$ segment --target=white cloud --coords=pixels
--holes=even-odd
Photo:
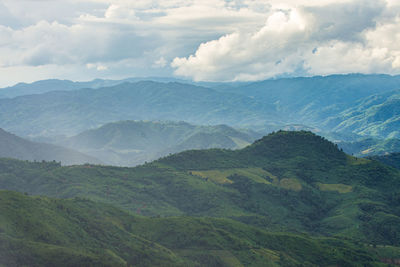
[[[0,73],[10,72],[17,69],[44,70],[51,76],[51,69],[58,75],[74,76],[76,72],[88,75],[88,79],[100,74],[107,77],[169,74],[174,70],[176,75],[201,80],[251,80],[284,75],[341,73],[346,72],[374,72],[399,73],[400,64],[399,33],[400,2],[396,0],[172,0],[168,1],[154,0],[60,0],[56,1],[36,0],[2,0],[0,4]],[[8,77],[17,77],[18,75],[10,75],[0,82],[4,84],[13,82]]]
[[[386,1],[343,1],[343,3],[331,3],[327,5],[303,6],[288,2],[284,5],[279,4],[283,9],[275,8],[275,12],[269,13],[264,26],[249,33],[238,30],[214,40],[202,43],[192,55],[185,57],[176,57],[170,65],[175,68],[175,75],[192,78],[196,80],[226,81],[245,80],[255,80],[284,75],[310,74],[308,75],[355,72],[372,73],[376,72],[391,73],[400,73],[399,58],[400,47],[398,47],[400,23],[398,18],[399,14],[389,10]]]

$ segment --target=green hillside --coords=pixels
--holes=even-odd
[[[123,209],[150,216],[180,216],[184,215],[197,216],[223,217],[271,230],[310,233],[319,235],[344,237],[360,242],[400,246],[400,212],[399,208],[400,172],[378,162],[351,157],[342,152],[332,143],[309,132],[276,132],[257,141],[252,145],[241,150],[194,150],[172,155],[149,164],[132,168],[122,168],[90,165],[62,167],[54,163],[32,163],[6,159],[0,160],[0,188],[34,194],[62,198],[87,197],[93,200],[111,204]]]
[[[400,153],[392,153],[388,154],[379,156],[374,156],[370,157],[371,159],[379,161],[383,163],[391,166],[395,168],[400,169]]]
[[[160,157],[190,149],[224,148],[233,149],[241,148],[251,143],[262,135],[252,131],[244,130],[238,130],[224,125],[208,126],[199,126],[181,122],[136,121],[118,121],[120,122],[109,123],[95,129],[85,131],[75,136],[56,142],[59,144],[99,158],[107,164],[122,166],[133,166],[157,159]]]
[[[79,198],[64,200],[41,197],[33,197],[10,191],[0,191],[0,265],[11,266],[298,266],[302,264],[308,266],[326,266],[330,265],[349,266],[384,266],[379,262],[382,256],[389,257],[396,256],[394,248],[373,247],[332,238],[312,238],[308,236],[284,233],[273,233],[226,219],[181,217],[159,218],[150,218],[135,216],[110,206]]]

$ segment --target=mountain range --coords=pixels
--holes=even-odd
[[[250,128],[257,131],[269,132],[283,125],[302,125],[322,131],[361,135],[365,137],[384,138],[398,138],[399,98],[400,76],[348,74],[302,78],[288,78],[241,84],[202,84],[211,88],[186,83],[143,81],[136,82],[116,81],[94,81],[87,84],[73,83],[70,87],[63,85],[53,91],[41,94],[27,95],[6,99],[0,99],[0,127],[22,136],[50,136],[63,134],[69,136],[75,135],[85,130],[99,127],[106,123],[124,120],[157,120],[186,121],[190,123],[208,125],[224,124],[241,128]],[[32,84],[24,86],[37,93],[43,91],[34,89],[39,85]],[[82,86],[91,86],[98,89],[77,89]],[[97,87],[114,85],[109,87]]]
[[[212,126],[197,126],[182,122],[163,122],[141,121],[121,121],[104,125],[99,128],[85,131],[73,137],[57,140],[56,143],[61,145],[101,159],[105,163],[113,165],[126,166],[133,166],[157,159],[160,157],[190,149],[224,148],[229,149],[233,149],[242,148],[248,145],[261,136],[261,135],[255,132],[247,130],[237,130],[224,125]]]
[[[125,83],[111,87],[96,89],[83,89],[72,91],[58,91],[35,95],[22,96],[10,99],[0,99],[0,127],[22,136],[46,136],[62,134],[73,135],[90,128],[96,128],[105,123],[123,120],[179,120],[200,124],[209,124],[247,125],[268,119],[272,119],[277,114],[272,109],[250,98],[228,93],[221,93],[208,88],[176,83],[158,83],[149,82]]]
[[[82,164],[86,163],[99,164],[103,162],[94,157],[86,155],[75,150],[70,149],[55,145],[43,143],[29,141],[7,132],[0,128],[0,157],[34,161],[54,161],[61,162],[65,165]]]
[[[394,138],[383,139],[371,138],[362,138],[355,141],[338,141],[337,143],[346,153],[361,157],[378,155],[382,155],[386,154],[400,151],[400,139]]]
[[[39,94],[54,91],[71,91],[86,88],[90,88],[94,89],[104,87],[114,86],[126,82],[150,81],[165,82],[187,82],[173,78],[153,77],[146,77],[142,78],[138,77],[136,78],[129,78],[120,80],[116,80],[96,79],[91,81],[83,82],[76,82],[68,80],[62,80],[54,79],[42,80],[31,83],[19,83],[15,85],[4,88],[0,88],[0,98],[12,98],[25,95]]]
[[[211,149],[207,150],[191,150],[168,156],[157,161],[133,168],[89,165],[61,167],[57,162],[30,162],[7,159],[0,159],[0,188],[35,195],[45,195],[51,198],[34,198],[8,193],[0,194],[3,198],[8,199],[4,207],[7,221],[0,221],[2,243],[7,252],[16,247],[24,255],[52,259],[56,254],[48,254],[55,251],[69,260],[73,254],[78,262],[86,260],[106,262],[119,260],[123,264],[130,259],[125,251],[135,247],[135,257],[144,257],[143,263],[153,264],[158,260],[183,262],[177,255],[198,263],[208,258],[210,250],[223,250],[225,254],[215,254],[219,260],[236,259],[240,264],[258,266],[267,258],[277,265],[290,266],[281,262],[287,260],[294,265],[308,261],[310,266],[319,265],[323,262],[336,265],[363,265],[384,260],[391,262],[400,257],[400,218],[399,201],[400,171],[373,160],[352,157],[339,150],[336,145],[310,132],[294,132],[280,131],[264,137],[240,150]],[[37,211],[22,220],[24,208],[32,208],[24,203],[32,203]],[[157,217],[145,219],[130,217],[133,212],[138,216]],[[112,205],[129,213],[121,213],[107,205]],[[39,225],[35,214],[44,214]],[[75,198],[75,200],[57,200],[53,198]],[[321,253],[328,253],[326,258],[321,258]],[[263,231],[276,232],[269,236]],[[201,257],[194,252],[204,251]],[[105,203],[100,206],[90,201]],[[48,222],[53,217],[53,222],[51,227]],[[149,242],[155,243],[147,250]],[[149,258],[148,253],[158,255]],[[254,250],[255,255],[246,254]],[[226,266],[236,266],[232,262]],[[332,251],[342,251],[337,254]]]
[[[161,79],[95,80],[87,83],[51,80],[0,89],[0,126],[6,130],[0,130],[0,266],[128,266],[132,265],[149,266],[390,266],[400,261],[400,199],[399,134],[400,76],[348,74],[322,77],[290,78],[244,83],[199,83]]]

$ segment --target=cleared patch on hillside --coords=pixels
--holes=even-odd
[[[233,175],[238,175],[246,177],[258,183],[271,184],[267,179],[274,181],[278,179],[273,175],[267,171],[260,168],[234,168],[232,169],[215,170],[197,171],[189,171],[190,174],[199,176],[205,179],[208,179],[216,183],[223,184],[231,184],[234,182],[228,178]]]
[[[295,191],[297,192],[302,190],[302,186],[300,182],[296,179],[292,178],[284,178],[279,181],[279,186],[285,189]]]
[[[318,188],[322,191],[335,191],[342,194],[352,192],[352,186],[343,184],[327,184],[317,183]]]

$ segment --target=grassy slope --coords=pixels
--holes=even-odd
[[[268,229],[329,235],[337,235],[363,242],[399,245],[400,226],[399,193],[400,176],[398,171],[374,161],[350,157],[337,149],[335,145],[309,132],[279,132],[265,137],[244,150],[235,151],[214,149],[210,150],[188,151],[170,156],[153,163],[133,168],[121,168],[89,165],[83,166],[63,167],[50,163],[33,163],[10,160],[0,160],[0,188],[63,198],[79,196],[115,205],[121,208],[145,215],[166,215],[170,216],[185,215],[225,217]],[[228,178],[229,183],[220,183]],[[345,193],[338,189],[346,188]]]
[[[390,258],[394,253],[387,249],[371,250],[368,246],[358,245],[332,238],[311,238],[307,236],[283,233],[272,233],[237,222],[225,219],[180,217],[162,218],[150,218],[134,216],[110,206],[83,199],[62,200],[43,197],[32,197],[9,191],[0,191],[0,265],[61,266],[122,266],[139,264],[141,266],[250,266],[297,266],[301,263],[310,266],[333,265],[350,266],[378,266],[380,254]]]

